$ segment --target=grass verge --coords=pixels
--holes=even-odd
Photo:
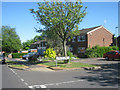
[[[11,64],[16,64],[17,62],[9,60],[6,60],[6,63]]]
[[[57,63],[57,67],[64,68],[76,68],[89,67],[98,67],[96,65],[88,64],[81,63],[77,62],[73,62],[66,64],[64,64],[64,61],[60,61]],[[56,67],[56,62],[44,62],[46,63],[42,63],[40,64],[46,65],[50,67]]]

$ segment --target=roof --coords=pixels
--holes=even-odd
[[[39,41],[38,41],[34,43],[31,44],[40,44],[42,42],[46,42],[46,40],[41,40]]]
[[[99,27],[103,26],[101,25],[99,26],[93,27],[80,30],[79,29],[80,33],[81,34],[86,34],[91,31],[98,28]]]

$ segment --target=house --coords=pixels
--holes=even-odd
[[[67,42],[68,40],[67,45],[71,48],[69,48],[72,53],[73,51],[73,54],[79,57],[84,57],[85,50],[89,47],[91,48],[92,47],[97,45],[102,46],[108,46],[112,45],[114,36],[113,35],[111,32],[101,25],[102,26],[91,27],[93,28],[88,28],[80,30],[78,31],[80,31],[80,35],[76,36],[75,35],[72,39],[68,38]]]
[[[33,49],[37,49],[39,47],[46,47],[47,45],[47,44],[46,40],[41,40],[36,42],[31,44],[30,48]]]
[[[45,40],[42,40],[38,41],[34,43],[31,44],[29,52],[30,50],[32,52],[34,49],[36,53],[36,49],[37,51],[37,52],[41,54],[42,55],[44,54],[42,53],[46,50],[47,46],[47,41]]]

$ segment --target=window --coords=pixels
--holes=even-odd
[[[45,41],[45,46],[47,46],[47,43]]]
[[[73,47],[71,47],[68,49],[72,52],[73,51]]]
[[[78,53],[85,53],[85,47],[79,47],[78,49]]]
[[[75,42],[75,37],[73,37],[72,40],[72,42]]]
[[[44,45],[43,41],[42,43],[41,41],[41,47],[45,46]]]
[[[81,35],[83,36],[78,36],[78,42],[82,42],[85,41],[85,35]]]

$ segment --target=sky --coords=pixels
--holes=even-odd
[[[2,2],[2,25],[6,26],[6,25],[11,27],[12,28],[16,28],[16,31],[19,36],[21,40],[21,42],[24,42],[33,38],[37,35],[41,35],[35,31],[34,27],[42,27],[42,25],[38,24],[37,24],[35,19],[30,12],[29,9],[37,9],[38,5],[37,6],[37,2]],[[100,25],[102,25],[106,28],[111,32],[114,34],[115,34],[117,30],[114,28],[118,26],[118,2],[83,2],[83,6],[85,7],[86,6],[88,7],[86,11],[87,11],[87,14],[81,23],[80,22],[79,29],[85,28],[88,28]]]

